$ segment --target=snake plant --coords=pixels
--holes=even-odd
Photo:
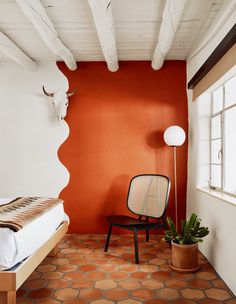
[[[203,242],[202,238],[209,234],[209,232],[208,227],[200,227],[200,221],[201,221],[195,213],[192,213],[192,214],[188,220],[182,220],[181,223],[181,232],[179,233],[170,217],[167,217],[167,222],[170,229],[165,231],[165,234],[163,238],[164,241],[169,242],[172,240],[176,243],[182,245],[195,244],[193,243]]]

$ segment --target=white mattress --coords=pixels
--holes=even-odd
[[[68,220],[68,218],[64,212],[63,202],[62,204],[57,205],[17,232],[14,232],[8,228],[0,228],[0,271],[11,268],[15,265],[23,260],[30,255],[40,247],[48,240],[58,227],[63,220]],[[16,198],[0,199],[0,205],[11,201]]]

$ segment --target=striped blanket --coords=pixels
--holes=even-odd
[[[32,197],[20,197],[6,204],[0,206],[0,227],[9,228],[16,232],[18,231],[38,217],[52,208],[56,205],[64,202],[60,199],[54,198]]]

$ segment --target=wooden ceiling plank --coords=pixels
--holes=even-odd
[[[88,0],[92,13],[95,25],[100,43],[105,60],[106,60],[109,71],[113,72],[117,71],[119,67],[118,63],[118,59],[116,47],[115,37],[113,24],[113,20],[111,8],[111,0]]]
[[[152,68],[156,70],[160,69],[163,65],[166,56],[170,48],[176,32],[184,10],[187,0],[166,0],[165,6],[163,12],[159,35],[158,40],[156,47],[154,51],[152,62]]]
[[[59,56],[65,63],[70,70],[75,70],[77,67],[76,61],[74,57],[69,48],[66,47],[58,36],[53,24],[49,18],[44,8],[39,0],[16,0],[17,4],[19,5],[23,12],[26,16],[31,22],[42,38],[47,46],[51,49],[53,53]]]
[[[37,69],[37,65],[35,61],[34,61],[27,55],[10,39],[1,31],[0,32],[0,51],[8,57],[10,58],[26,70],[31,71],[36,71]]]

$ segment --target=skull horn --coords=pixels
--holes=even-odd
[[[55,94],[46,92],[45,88],[44,87],[43,85],[42,89],[43,87],[43,91],[45,95],[49,97],[53,97],[54,95]]]
[[[74,95],[76,91],[76,88],[74,91],[70,92],[67,93],[67,97],[70,97]]]

